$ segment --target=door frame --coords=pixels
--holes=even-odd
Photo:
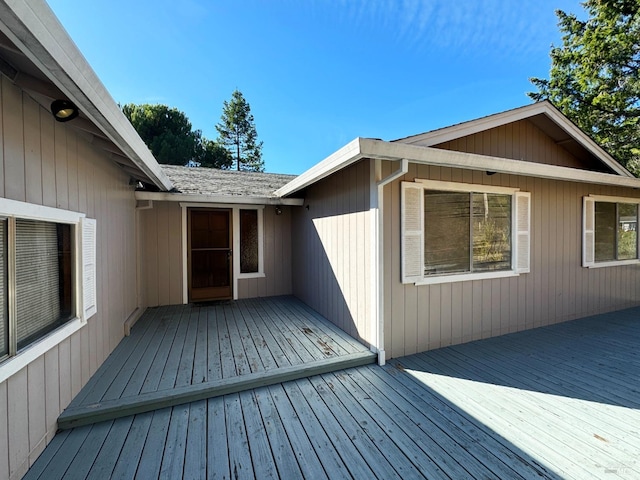
[[[232,210],[232,250],[235,252],[240,252],[239,212],[242,209],[250,209],[257,210],[258,214],[259,258],[259,271],[255,273],[240,273],[240,259],[239,255],[233,255],[232,275],[232,291],[234,300],[238,300],[238,280],[253,278],[261,278],[265,277],[264,262],[265,251],[264,244],[264,213],[265,205],[249,204],[239,204],[217,203],[179,202],[182,212],[181,216],[182,248],[182,283],[183,287],[182,304],[189,304],[189,291],[188,284],[189,280],[188,263],[188,238],[187,234],[188,224],[188,208],[215,209],[228,209]]]
[[[186,281],[187,287],[187,302],[202,301],[228,300],[235,297],[234,252],[234,217],[232,208],[221,208],[199,207],[191,207],[186,211],[187,223],[186,237],[187,237],[186,251],[187,255],[186,261],[187,273]],[[222,296],[214,298],[194,300],[191,298],[192,292],[192,272],[190,256],[191,250],[191,230],[190,213],[193,211],[208,212],[223,212],[227,214],[228,218],[229,253],[230,257],[228,259],[229,282],[230,296]]]

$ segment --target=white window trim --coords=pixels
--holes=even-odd
[[[235,277],[239,279],[260,278],[265,277],[264,268],[264,237],[263,218],[264,206],[254,206],[249,205],[233,208],[233,248],[238,254],[233,256]],[[240,210],[257,210],[258,242],[258,272],[245,273],[241,273],[240,262]]]
[[[0,383],[7,379],[56,346],[86,325],[88,317],[84,315],[83,299],[82,242],[82,221],[87,216],[83,213],[12,200],[0,197],[0,218],[12,217],[40,221],[68,224],[74,226],[74,279],[73,288],[75,299],[75,317],[23,349],[15,355],[5,359],[0,364]]]
[[[80,317],[75,317],[27,347],[14,356],[6,359],[0,366],[0,384],[4,381],[27,366],[34,361],[65,340],[86,325],[86,321],[83,321]]]
[[[420,184],[424,190],[431,190],[465,192],[504,194],[512,196],[512,220],[511,224],[512,242],[512,256],[511,269],[488,272],[467,272],[427,276],[423,274],[422,278],[416,281],[409,279],[401,279],[403,283],[408,284],[412,283],[417,286],[451,283],[465,281],[481,280],[516,277],[523,273],[528,273],[530,264],[531,214],[530,192],[521,192],[519,188],[460,183],[421,179],[416,179],[412,182],[403,182],[408,188]],[[524,233],[517,228],[517,194],[529,197],[528,206],[528,229],[525,233],[529,244],[526,268],[518,269],[517,262],[518,235]],[[403,248],[401,260],[404,266],[404,257],[405,253]],[[404,210],[404,192],[401,208]],[[404,242],[404,226],[402,236]]]
[[[423,184],[425,190],[432,190],[477,193],[488,193],[513,195],[521,190],[518,188],[506,187],[485,185],[449,182],[432,180],[419,179],[415,179],[415,183]]]
[[[583,241],[583,261],[582,266],[586,268],[601,268],[622,266],[635,265],[640,264],[640,242],[637,253],[639,258],[634,259],[616,260],[597,262],[595,260],[595,252],[593,252],[593,261],[589,262],[586,258],[586,251],[585,238],[587,221],[586,202],[590,201],[594,202],[592,212],[594,216],[591,220],[593,227],[593,244],[595,249],[595,202],[620,203],[635,204],[639,206],[639,217],[640,215],[640,198],[597,195],[591,194],[583,198],[583,223],[582,227]],[[640,234],[638,238],[640,239]]]
[[[444,274],[440,276],[427,276],[422,280],[415,282],[415,285],[429,285],[450,283],[464,281],[505,278],[519,276],[520,274],[513,270],[501,270],[493,272],[463,273],[459,274]]]

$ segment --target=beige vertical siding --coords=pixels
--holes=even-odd
[[[152,209],[140,210],[143,250],[142,274],[144,279],[143,286],[147,306],[179,304],[183,303],[183,257],[182,234],[182,208],[178,202],[161,202],[155,201]],[[263,213],[264,227],[264,260],[265,278],[238,279],[238,298],[248,298],[291,294],[291,207],[282,207],[282,215],[275,215],[275,206],[266,206]]]
[[[590,269],[581,267],[582,237],[582,197],[591,194],[631,197],[640,197],[637,190],[498,174],[489,177],[485,173],[412,164],[406,177],[387,186],[384,191],[385,287],[385,346],[389,357],[397,357],[421,351],[546,325],[633,306],[640,303],[640,269],[637,265]],[[412,181],[416,178],[514,187],[531,192],[532,203],[531,218],[531,272],[517,277],[419,286],[402,284],[400,276],[400,180]],[[391,166],[385,164],[385,171],[390,171]]]
[[[238,298],[250,298],[292,294],[292,287],[291,224],[292,210],[301,207],[281,207],[282,215],[275,215],[275,206],[265,206],[263,213],[264,229],[264,263],[265,277],[257,278],[238,279]]]
[[[153,202],[153,208],[140,211],[141,223],[143,266],[142,270],[145,299],[148,306],[183,304],[183,266],[182,257],[183,253],[182,240],[182,209],[177,202]]]
[[[0,478],[20,478],[54,435],[58,415],[123,337],[123,323],[137,309],[136,287],[135,200],[126,175],[70,128],[54,121],[52,115],[5,78],[0,75],[0,133],[1,137],[0,160],[0,194],[6,198],[82,212],[97,220],[98,313],[80,330],[4,382],[0,383],[0,454]]]
[[[601,171],[610,171],[601,165],[595,165],[591,157],[579,159],[560,146],[529,120],[522,120],[437,145],[433,147],[449,150],[521,160],[532,162]]]
[[[352,336],[370,344],[374,343],[373,332],[371,328],[371,243],[372,239],[370,209],[370,162],[362,161],[321,181],[308,189],[305,195],[305,207],[294,211],[292,230],[293,272],[293,290],[295,295]]]

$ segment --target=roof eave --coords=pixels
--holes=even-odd
[[[0,23],[6,27],[3,31],[34,65],[72,101],[78,106],[82,113],[100,129],[136,166],[159,189],[168,191],[174,187],[140,137],[122,112],[46,3],[36,0],[27,3],[22,1],[0,0]]]
[[[278,205],[301,206],[305,200],[298,198],[264,197],[256,196],[225,195],[190,194],[162,192],[156,192],[136,191],[135,196],[136,200],[145,200],[175,202],[210,204],[249,205]]]
[[[279,189],[274,192],[275,196],[284,197],[293,194],[322,179],[344,168],[362,158],[361,151],[361,143],[363,139],[358,137],[341,148]]]
[[[640,178],[582,170],[571,168],[475,154],[445,150],[431,147],[416,146],[408,144],[369,139],[360,139],[360,157],[366,158],[387,160],[391,159],[398,160],[405,159],[412,163],[424,164],[471,170],[484,171],[557,180],[636,188],[640,188]]]

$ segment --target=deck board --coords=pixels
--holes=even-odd
[[[640,341],[640,309],[636,309],[512,334],[392,360],[387,366],[370,365],[325,373],[68,430],[56,436],[26,475],[25,480],[69,477],[84,478],[406,478],[623,479],[640,478],[640,407],[638,403],[638,345]],[[214,318],[217,331],[226,329],[230,318],[243,317],[235,343],[256,345],[258,325],[275,325],[275,311],[289,308],[285,300],[278,308],[244,304],[234,317],[218,316],[224,309],[206,307],[199,310],[194,351],[204,351],[198,344],[204,318],[208,326]],[[220,352],[225,348],[224,334],[215,336]],[[207,365],[212,365],[209,351],[216,351],[207,343]],[[188,311],[179,320],[189,320],[192,312]],[[291,332],[279,331],[283,337],[292,338]]]
[[[226,424],[225,401],[223,396],[207,400],[207,405],[208,409],[207,414],[207,450],[206,457],[208,478],[213,479],[231,479],[228,450],[228,438],[226,432]]]

